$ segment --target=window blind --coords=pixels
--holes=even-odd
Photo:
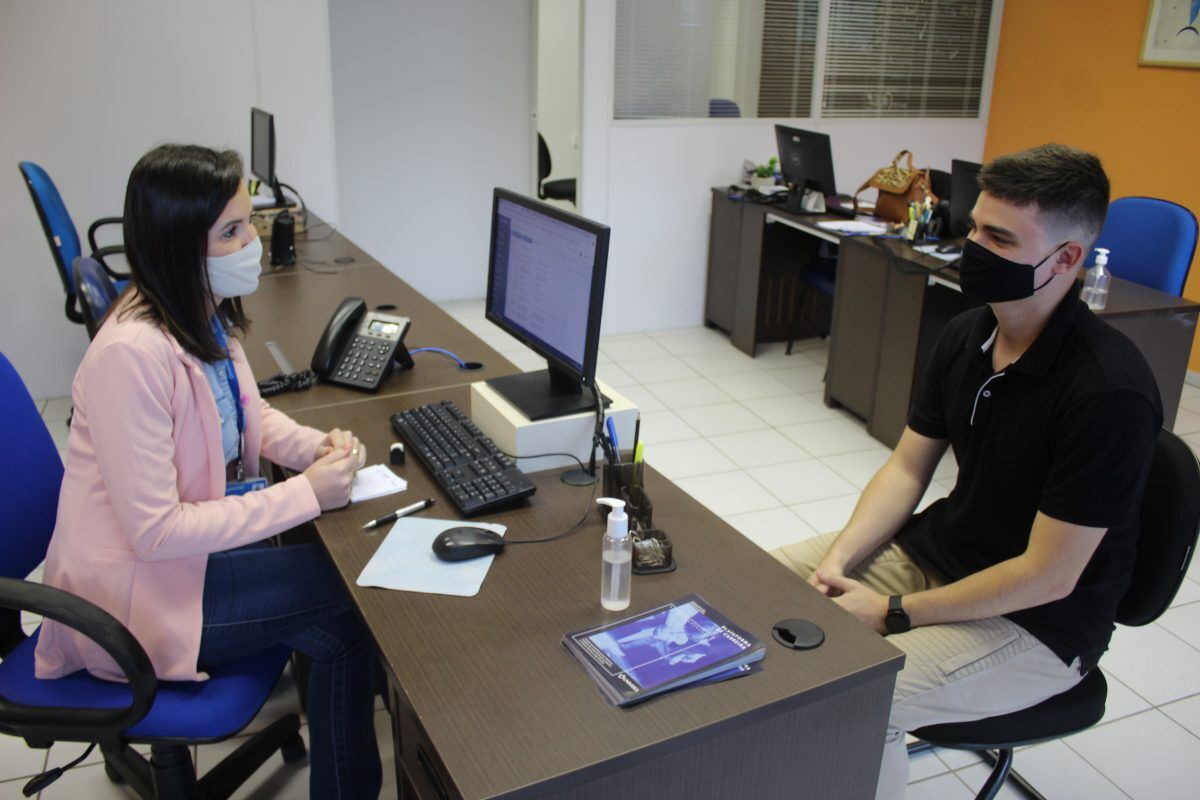
[[[762,36],[762,55],[759,88],[757,117],[810,117],[812,110],[813,80],[819,11],[819,0],[765,0]]]

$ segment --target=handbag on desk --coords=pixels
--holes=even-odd
[[[869,188],[877,188],[878,194],[874,211],[876,217],[894,222],[908,222],[909,202],[923,203],[926,197],[930,197],[930,204],[935,206],[939,199],[932,192],[930,175],[928,169],[920,170],[914,167],[911,151],[901,150],[890,165],[880,169],[856,191],[854,199],[855,212],[858,213],[859,195]],[[907,165],[903,166],[900,162],[907,155]]]

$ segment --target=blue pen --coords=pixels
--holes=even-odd
[[[611,442],[617,458],[619,460],[620,449],[615,429],[615,425],[612,418],[608,417],[606,421],[606,425],[610,441]]]

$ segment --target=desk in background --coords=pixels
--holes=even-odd
[[[767,643],[762,673],[668,695],[628,709],[611,708],[560,642],[563,634],[626,615],[605,613],[599,604],[600,541],[604,527],[590,500],[592,489],[565,486],[555,471],[534,474],[537,492],[527,504],[486,518],[507,525],[509,539],[539,538],[570,528],[587,508],[587,524],[573,536],[553,543],[509,547],[495,560],[478,596],[463,598],[357,587],[354,581],[382,539],[363,535],[362,523],[393,509],[395,495],[321,515],[315,527],[376,641],[387,671],[400,796],[424,798],[694,798],[873,797],[895,676],[904,659],[899,651],[828,601],[775,560],[652,469],[647,469],[647,488],[655,503],[655,519],[674,540],[679,566],[674,573],[635,577],[629,614],[695,592]],[[469,388],[464,386],[303,411],[293,417],[321,429],[351,427],[372,452],[383,452],[393,437],[387,418],[395,410],[448,398],[469,409]],[[826,643],[814,651],[789,651],[771,640],[771,624],[788,616],[809,618],[826,630]],[[397,471],[410,482],[406,498],[436,497],[439,501],[426,516],[454,519],[453,507],[421,467],[411,461]]]

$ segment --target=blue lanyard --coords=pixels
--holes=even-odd
[[[241,471],[242,436],[244,435],[246,424],[242,398],[239,384],[233,364],[232,359],[228,356],[229,352],[227,335],[222,324],[216,315],[212,320],[212,329],[219,345],[227,354],[227,358],[223,361],[230,389],[233,396],[237,418],[237,424],[239,437],[238,444],[238,471]]]

